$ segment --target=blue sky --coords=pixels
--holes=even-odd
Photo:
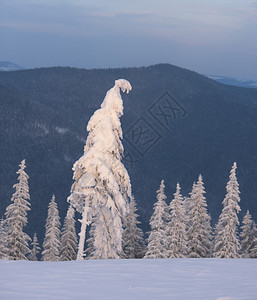
[[[12,0],[0,0],[0,61],[8,60],[26,67],[71,66],[88,68],[140,66],[166,62],[206,74],[224,75],[257,80],[257,1],[245,0],[161,0],[157,1],[149,0],[132,0],[128,1],[118,0]]]

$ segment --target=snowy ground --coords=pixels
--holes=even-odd
[[[199,300],[212,299],[226,300],[231,299],[257,299],[257,259],[240,259],[236,260],[230,259],[161,259],[155,260],[146,259],[142,260],[102,260],[63,262],[37,262],[15,261],[0,261],[0,300],[17,299],[34,299],[70,299],[103,300],[107,299],[116,300],[125,300],[130,299],[137,300],[195,299]]]

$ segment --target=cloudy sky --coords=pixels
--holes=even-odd
[[[143,66],[164,62],[173,64],[205,74],[224,75],[257,80],[257,1],[245,0],[134,0],[127,1],[116,0],[0,0],[0,61],[11,61],[28,68],[52,66],[70,66],[88,68]]]

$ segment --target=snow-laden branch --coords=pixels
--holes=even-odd
[[[113,87],[117,87],[121,89],[123,93],[124,92],[126,91],[127,93],[128,94],[132,89],[130,82],[124,79],[117,79],[119,80],[115,80],[115,86]]]

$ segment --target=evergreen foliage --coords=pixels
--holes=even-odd
[[[240,195],[239,186],[236,175],[236,171],[237,167],[236,163],[234,163],[230,173],[229,180],[226,187],[227,192],[225,197],[223,201],[223,208],[216,227],[215,229],[214,246],[214,257],[221,258],[240,258],[240,244],[237,231],[237,227],[239,224],[238,216],[237,215],[241,209],[239,205],[240,199]]]
[[[30,261],[38,261],[38,254],[40,253],[41,249],[38,242],[37,235],[38,234],[34,233],[33,239],[31,243],[31,251],[28,257]]]
[[[29,201],[30,199],[28,181],[29,176],[28,176],[25,171],[26,165],[24,159],[19,166],[21,168],[17,171],[18,177],[18,183],[13,186],[15,191],[11,199],[11,203],[6,209],[6,220],[5,220],[8,231],[7,237],[8,245],[8,254],[9,259],[14,260],[27,260],[26,256],[30,251],[28,244],[31,239],[23,230],[27,223],[27,214],[30,209],[31,205]]]
[[[169,218],[168,207],[165,201],[166,197],[167,198],[164,192],[165,185],[164,184],[164,180],[162,180],[160,186],[159,190],[157,190],[157,201],[154,205],[154,211],[150,219],[150,223],[151,231],[149,232],[149,236],[147,240],[147,250],[144,258],[168,258],[167,247],[168,247],[167,242],[167,238],[165,230],[166,230],[166,224]]]
[[[76,233],[75,224],[74,213],[75,215],[74,208],[70,205],[65,218],[64,223],[64,224],[61,235],[60,259],[62,261],[67,261],[76,260],[77,252],[77,237]]]
[[[168,245],[168,249],[167,253],[169,258],[179,258],[186,257],[187,253],[187,239],[186,230],[185,213],[183,203],[183,198],[180,192],[180,186],[178,182],[176,189],[176,192],[174,193],[174,197],[169,206],[170,212],[170,216],[169,221],[166,228],[166,232]]]
[[[7,229],[4,222],[3,217],[0,221],[0,260],[3,259],[8,259],[8,255],[7,240]]]
[[[86,228],[93,221],[95,222],[92,240],[93,244],[93,251],[92,256],[95,258],[119,258],[122,252],[122,219],[126,216],[128,202],[131,196],[131,190],[130,179],[126,169],[121,161],[123,154],[123,147],[121,142],[122,134],[120,119],[123,113],[123,102],[120,94],[120,90],[130,92],[131,86],[129,82],[123,79],[115,80],[115,86],[108,91],[100,109],[97,110],[90,119],[87,126],[87,131],[89,132],[84,150],[84,155],[73,165],[74,175],[74,183],[71,189],[71,194],[68,200],[82,215],[80,236],[77,259],[83,259],[84,253],[84,245],[86,234]]]
[[[57,205],[55,201],[55,195],[53,195],[48,207],[48,215],[46,221],[46,226],[45,224],[46,231],[44,240],[43,244],[42,259],[44,261],[59,261],[60,259],[60,221],[58,209]]]
[[[249,212],[249,210],[248,209],[243,219],[241,229],[240,235],[241,241],[241,254],[242,258],[250,258],[251,256],[251,252],[254,248],[255,245],[254,245],[256,237],[256,226],[253,220],[252,219],[251,215]]]
[[[188,228],[187,232],[188,238],[188,257],[197,258],[210,257],[212,245],[211,240],[211,233],[212,231],[210,223],[210,217],[207,212],[207,205],[204,194],[206,194],[201,174],[199,177],[197,183],[193,185],[193,188],[190,197],[188,211]]]
[[[141,223],[136,219],[140,216],[135,212],[137,212],[136,203],[134,197],[131,197],[131,200],[129,204],[129,212],[126,218],[125,225],[126,223],[125,228],[123,232],[123,251],[125,255],[125,258],[131,259],[134,258],[143,258],[145,254],[146,248],[143,231],[137,226]]]

